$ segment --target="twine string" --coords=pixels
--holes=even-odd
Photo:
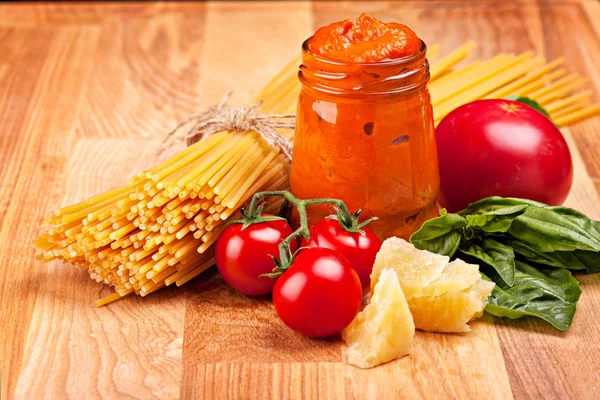
[[[295,114],[263,114],[258,112],[261,103],[245,107],[230,107],[226,104],[232,92],[225,95],[219,104],[191,116],[177,125],[173,130],[166,135],[159,151],[161,153],[176,143],[184,141],[189,146],[211,135],[222,131],[239,132],[256,131],[269,146],[280,148],[283,154],[290,160],[292,155],[292,143],[281,135],[277,130],[278,128],[295,129]],[[180,134],[185,127],[190,127],[182,135]]]

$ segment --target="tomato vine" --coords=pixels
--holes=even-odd
[[[288,191],[267,191],[256,193],[253,197],[248,207],[242,213],[242,219],[235,222],[241,222],[245,226],[270,220],[283,219],[282,217],[261,215],[262,209],[261,200],[267,197],[283,197],[286,202],[296,207],[299,216],[300,226],[289,236],[280,243],[278,248],[279,252],[279,259],[274,259],[276,266],[272,273],[265,275],[274,278],[279,277],[292,263],[295,255],[291,250],[290,243],[301,235],[305,240],[309,239],[309,230],[307,214],[307,207],[312,205],[321,204],[331,204],[335,210],[336,214],[329,217],[336,219],[345,230],[349,232],[356,232],[364,235],[362,228],[378,218],[374,217],[359,223],[360,209],[353,214],[349,211],[346,205],[342,200],[329,198],[305,199],[300,199]]]

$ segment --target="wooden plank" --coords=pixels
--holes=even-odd
[[[595,33],[596,38],[600,38],[600,24],[596,21],[600,21],[600,3],[594,0],[584,0],[580,2],[582,6],[585,17],[587,21],[591,26]]]
[[[176,123],[199,109],[204,103],[205,94],[199,90],[199,62],[204,44],[204,5],[198,4],[191,10],[154,12],[152,5],[139,15],[126,14],[104,20],[102,32],[94,53],[94,68],[92,78],[86,88],[87,96],[81,101],[81,111],[78,115],[78,134],[87,137],[157,137],[171,130]]]
[[[194,383],[184,386],[183,398],[277,399],[334,399],[346,399],[367,398],[386,399],[411,398],[417,399],[438,398],[484,398],[507,399],[512,398],[510,386],[505,374],[499,373],[505,369],[493,325],[488,317],[473,324],[473,332],[468,335],[448,335],[418,332],[415,339],[414,353],[407,357],[378,367],[372,370],[364,370],[345,364],[340,357],[338,362],[321,361],[317,362],[262,362],[257,358],[250,362],[227,362],[186,364],[186,381]],[[283,351],[290,349],[290,344],[277,345]],[[297,336],[291,340],[306,340]],[[270,325],[278,325],[270,319]]]
[[[109,306],[97,309],[93,305],[93,300],[110,293],[110,289],[91,280],[86,272],[58,261],[46,265],[38,262],[34,263],[35,269],[29,273],[40,282],[26,339],[21,371],[14,394],[16,398],[33,398],[42,392],[56,398],[79,398],[83,392],[90,398],[154,398],[167,399],[178,398],[180,383],[185,291],[169,289],[144,298],[131,296]],[[53,190],[64,194],[63,203],[69,204],[124,183],[128,177],[156,162],[155,150],[159,142],[146,139],[113,139],[80,139],[74,149],[62,183]]]
[[[226,91],[235,90],[231,103],[244,104],[299,50],[300,43],[317,27],[365,11],[409,24],[430,43],[442,43],[442,53],[472,38],[480,43],[477,55],[485,57],[502,52],[533,50],[550,58],[566,55],[569,69],[589,76],[596,93],[600,93],[597,68],[600,51],[598,2],[575,0],[502,2],[498,0],[474,2],[434,1],[338,3],[227,3],[42,4],[0,5],[0,168],[0,240],[2,244],[0,286],[0,328],[4,333],[0,351],[2,398],[179,398],[448,398],[595,398],[600,389],[597,377],[599,325],[594,316],[600,304],[599,276],[580,276],[583,293],[572,329],[562,334],[533,318],[514,321],[486,317],[474,323],[470,335],[417,334],[414,355],[367,372],[345,364],[345,349],[339,338],[316,340],[300,337],[282,325],[267,298],[251,299],[232,292],[212,270],[183,288],[168,288],[144,299],[131,297],[98,310],[90,302],[111,291],[91,281],[85,272],[57,262],[45,265],[34,261],[30,240],[39,230],[38,221],[51,210],[122,182],[129,174],[153,162],[157,138],[190,112],[219,101]],[[600,219],[598,190],[600,183],[600,119],[576,125],[567,136],[575,158],[576,180],[567,204]]]
[[[4,279],[0,279],[1,328],[4,333],[2,344],[2,396],[13,392],[21,366],[21,360],[26,342],[26,335],[31,319],[33,307],[42,279],[35,271],[39,264],[33,261],[34,253],[30,240],[39,232],[39,222],[50,209],[54,189],[64,184],[60,176],[67,157],[61,152],[70,150],[75,107],[70,106],[79,102],[81,94],[81,83],[87,79],[89,54],[97,37],[98,31],[93,29],[79,30],[63,30],[47,27],[39,29],[13,29],[0,45],[0,50],[9,68],[1,83],[0,118],[3,132],[0,136],[0,154],[2,169],[0,176],[1,199],[0,228],[3,250],[0,254],[0,264],[5,268]]]
[[[547,54],[553,57],[564,56],[568,63],[567,66],[570,71],[578,72],[590,80],[590,84],[595,93],[594,98],[595,102],[600,102],[600,75],[597,67],[600,63],[600,24],[598,3],[594,5],[588,5],[584,8],[580,4],[549,8],[542,15],[545,45]],[[593,118],[579,124],[571,129],[576,145],[581,153],[589,174],[597,190],[600,190],[600,142],[600,138],[597,133],[600,129],[600,118]]]
[[[202,278],[194,281],[191,285],[186,305],[185,348],[185,364],[210,364],[219,362],[238,363],[259,362],[266,363],[334,361],[340,361],[342,354],[338,340],[315,340],[298,336],[280,321],[272,306],[269,296],[262,296],[255,299],[231,290],[214,269]]]
[[[246,105],[256,96],[270,79],[301,52],[301,43],[312,33],[312,24],[309,3],[297,2],[282,3],[276,2],[254,3],[251,8],[244,2],[216,2],[207,4],[204,45],[200,56],[200,60],[207,60],[200,67],[200,83],[203,107],[218,103],[226,92],[232,91],[231,104]]]
[[[107,23],[100,34],[100,27],[74,26],[70,23],[59,29],[51,23],[43,23],[37,29],[20,27],[8,30],[10,39],[2,42],[6,46],[2,60],[16,65],[9,72],[18,76],[6,82],[7,95],[0,98],[7,112],[3,121],[9,135],[2,135],[2,158],[8,158],[3,190],[15,190],[8,207],[3,207],[3,238],[8,237],[8,227],[21,225],[18,231],[11,230],[10,234],[30,238],[37,234],[40,220],[57,206],[79,200],[124,180],[128,174],[152,163],[158,143],[144,140],[119,146],[118,141],[86,142],[75,149],[66,177],[60,175],[64,162],[73,150],[74,136],[90,136],[99,137],[162,134],[177,121],[157,98],[154,88],[157,81],[179,69],[179,84],[169,89],[176,93],[193,88],[193,80],[185,79],[186,69],[194,68],[201,27],[196,30],[185,28],[189,23],[198,21],[197,15],[181,19],[182,12],[156,18],[154,23],[120,24],[136,32],[113,31],[117,24]],[[93,309],[91,302],[109,290],[91,281],[84,272],[56,262],[47,266],[33,261],[33,250],[29,240],[12,242],[0,256],[4,265],[23,262],[28,266],[12,276],[23,281],[2,281],[2,295],[18,298],[17,302],[3,301],[3,328],[7,333],[2,352],[2,394],[8,397],[35,397],[41,393],[73,398],[84,392],[93,397],[111,398],[129,395],[134,398],[178,398],[181,367],[181,350],[185,291],[169,289],[147,299],[129,299],[100,310]],[[136,72],[135,68],[158,48],[165,47],[160,38],[160,30],[174,32],[172,42],[189,51],[190,57],[178,57],[177,49],[162,49],[161,58],[171,53],[177,61],[160,75],[155,71]],[[166,126],[136,129],[136,122],[152,121],[151,116],[159,113]],[[133,70],[115,71],[110,65],[122,65],[127,55],[137,62]],[[137,75],[150,78],[147,91],[134,87],[139,80]],[[32,40],[20,42],[16,33],[31,32]],[[132,42],[119,47],[113,39],[133,37]],[[188,33],[194,40],[178,36],[175,26]],[[135,120],[129,121],[129,109],[120,107],[124,102],[131,106]],[[36,211],[24,214],[18,211],[17,205]],[[135,51],[138,44],[134,39],[143,41],[144,51]],[[41,164],[45,174],[37,176],[33,172]],[[140,93],[134,105],[128,93]],[[20,131],[13,125],[19,121],[25,127]],[[31,100],[26,83],[33,85]],[[32,51],[39,57],[40,64],[31,55]],[[187,101],[190,112],[194,105]],[[87,84],[91,74],[93,84]],[[126,88],[121,94],[116,88]],[[24,101],[21,106],[14,98]],[[183,44],[194,44],[189,49]]]
[[[472,324],[473,332],[468,335],[447,335],[417,332],[415,342],[414,352],[410,357],[379,367],[375,370],[364,370],[345,364],[345,348],[339,337],[322,340],[309,339],[296,334],[284,326],[278,318],[268,298],[253,299],[234,292],[213,272],[191,284],[187,305],[184,347],[184,385],[182,393],[184,398],[243,398],[247,394],[256,399],[268,399],[277,392],[276,398],[306,398],[361,397],[364,389],[375,398],[397,398],[401,395],[417,398],[452,395],[457,398],[474,398],[488,396],[487,387],[495,387],[495,398],[504,399],[512,397],[507,376],[502,373],[505,369],[499,343],[490,317]],[[293,375],[288,378],[297,385],[290,388],[287,375],[285,380],[278,378],[282,368]],[[452,360],[452,366],[438,365],[438,360]],[[438,383],[434,388],[429,384],[432,380]]]

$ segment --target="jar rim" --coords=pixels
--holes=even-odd
[[[408,94],[415,90],[426,86],[430,76],[429,71],[429,66],[426,56],[427,45],[420,39],[421,47],[419,51],[408,56],[395,59],[368,63],[364,62],[347,62],[328,59],[311,51],[308,45],[310,38],[303,43],[302,62],[299,68],[298,77],[303,86],[332,95],[355,96],[371,95],[376,96],[385,95]]]
[[[323,63],[336,66],[347,66],[351,65],[353,66],[376,67],[380,66],[385,67],[400,65],[415,61],[425,56],[427,50],[427,46],[423,40],[419,38],[421,45],[418,51],[415,53],[399,58],[374,62],[350,62],[335,60],[327,58],[310,50],[308,43],[314,37],[311,36],[305,40],[302,45],[302,52],[310,55],[317,61]]]

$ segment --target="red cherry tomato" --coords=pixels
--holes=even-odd
[[[306,336],[313,337],[327,337],[338,333],[348,326],[358,312],[362,298],[362,291],[360,281],[350,262],[338,253],[330,249],[322,248],[311,248],[302,250],[294,260],[290,268],[281,275],[275,285],[273,292],[273,303],[280,318],[290,328]]]
[[[508,100],[480,100],[462,106],[448,114],[440,123],[436,130],[441,185],[438,203],[452,213],[463,209],[470,203],[493,195],[531,199],[552,205],[561,205],[568,195],[573,179],[572,159],[566,142],[561,133],[549,119],[536,110],[524,104]]]
[[[278,244],[293,232],[285,220],[274,220],[250,225],[242,230],[242,224],[234,224],[224,229],[217,242],[215,255],[217,268],[226,282],[233,288],[242,293],[253,296],[271,293],[276,280],[268,277],[260,277],[260,275],[272,272],[275,265],[271,256],[279,258]],[[291,244],[292,251],[298,250],[297,244],[294,240]]]
[[[302,242],[301,247],[315,247],[328,248],[336,251],[346,258],[350,262],[357,273],[360,279],[363,289],[370,287],[370,276],[375,260],[376,255],[381,246],[381,242],[373,232],[367,227],[363,227],[364,235],[359,233],[349,232],[344,229],[336,219],[326,218],[314,224],[310,229],[310,236],[308,241],[304,240]]]

